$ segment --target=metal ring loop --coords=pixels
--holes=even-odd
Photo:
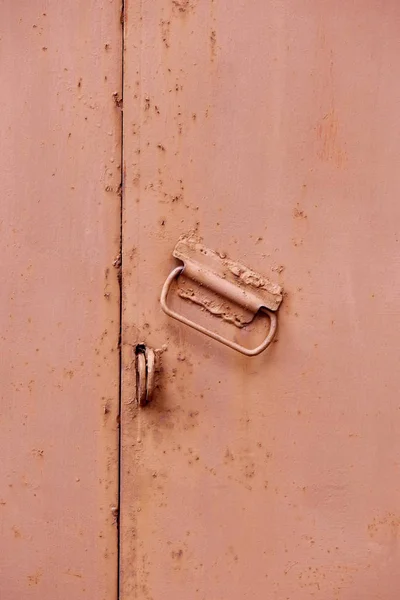
[[[169,316],[179,321],[217,341],[247,356],[256,356],[265,350],[272,342],[276,332],[277,326],[277,315],[264,307],[260,309],[267,314],[270,320],[270,328],[266,338],[260,345],[253,349],[248,349],[241,345],[227,339],[216,333],[211,331],[187,318],[168,307],[167,300],[168,294],[172,283],[184,270],[185,266],[179,266],[174,269],[167,278],[162,289],[160,301],[163,311]]]
[[[136,359],[136,389],[137,403],[142,407],[149,403],[152,397],[155,385],[155,362],[156,358],[154,350],[148,347],[143,343],[136,345],[135,351]]]

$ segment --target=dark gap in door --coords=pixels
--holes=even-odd
[[[120,15],[121,29],[121,85],[120,96],[121,100],[120,125],[120,134],[121,138],[120,143],[121,150],[120,165],[120,237],[118,274],[119,284],[119,336],[118,340],[119,358],[119,388],[118,393],[119,403],[118,456],[119,454],[118,467],[118,505],[117,530],[117,598],[120,599],[120,581],[121,551],[120,528],[121,502],[121,467],[122,459],[121,455],[122,451],[121,434],[122,396],[122,346],[121,348],[122,334],[123,298],[123,270],[122,266],[123,256],[123,214],[124,192],[124,120],[123,116],[124,88],[124,57],[125,35],[125,0],[121,0],[121,11]]]

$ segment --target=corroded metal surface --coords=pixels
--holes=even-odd
[[[118,373],[119,290],[116,270],[112,264],[119,250],[120,200],[118,190],[120,179],[120,112],[112,96],[121,82],[120,6],[118,2],[64,2],[35,0],[16,2],[0,0],[0,55],[1,69],[0,106],[1,201],[0,318],[1,355],[0,366],[0,596],[2,600],[113,600],[117,593],[117,575]]]
[[[397,600],[400,578],[398,566],[400,429],[398,351],[400,268],[398,226],[400,220],[398,108],[400,101],[400,6],[397,1],[357,0],[350,2],[300,0],[239,2],[182,0],[127,3],[124,112],[126,188],[124,223],[124,323],[121,600],[230,599]],[[175,266],[170,253],[180,234],[194,229],[208,245],[283,283],[288,295],[281,306],[278,339],[266,354],[249,360],[168,319],[159,308],[159,293],[166,274]],[[132,345],[142,340],[158,349],[164,345],[162,378],[153,403],[140,412],[132,402]],[[203,322],[225,333],[235,328],[203,310]],[[198,315],[199,307],[180,299],[191,318]]]
[[[263,306],[274,311],[278,309],[282,301],[282,287],[272,282],[262,275],[241,264],[230,259],[224,254],[218,253],[206,247],[199,239],[192,236],[182,236],[173,251],[173,256],[183,262],[187,276],[233,302],[250,310],[255,314]]]

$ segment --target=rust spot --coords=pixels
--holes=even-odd
[[[123,102],[119,92],[114,92],[112,95],[114,102],[116,107],[122,110],[123,106]]]
[[[243,328],[249,322],[242,319],[242,315],[233,313],[229,305],[224,302],[210,300],[206,298],[200,297],[190,288],[188,289],[178,289],[178,296],[200,306],[211,314],[225,321],[234,325],[239,328]]]
[[[228,447],[225,452],[225,463],[228,462],[233,462],[234,460],[234,456],[230,449]]]
[[[44,454],[44,450],[40,449],[33,449],[32,451],[32,455],[38,458],[43,458]]]
[[[121,253],[118,253],[118,254],[114,260],[112,264],[116,269],[119,269],[121,267],[122,263],[122,258]]]
[[[296,247],[302,246],[303,244],[303,239],[298,239],[292,238],[292,244]]]
[[[307,214],[303,211],[305,210],[300,209],[299,205],[297,203],[297,205],[293,210],[293,217],[299,219],[307,219]]]
[[[39,584],[42,577],[42,573],[39,569],[38,571],[31,575],[28,575],[27,580],[28,578],[29,586],[31,586]]]
[[[190,10],[193,10],[194,6],[194,4],[190,1],[192,0],[172,0],[172,3],[174,11],[182,15],[183,15]]]
[[[370,537],[374,537],[378,535],[383,538],[390,538],[395,535],[397,536],[400,529],[400,517],[393,513],[389,513],[380,519],[375,518],[367,527]]]
[[[170,43],[170,21],[161,20],[160,23],[162,40],[165,47],[169,49]]]
[[[273,267],[272,266],[271,270],[278,273],[279,274],[283,272],[285,268],[285,266],[283,265],[278,265]]]
[[[255,466],[254,462],[250,462],[244,466],[243,472],[245,477],[248,478],[253,478],[255,475]]]
[[[118,520],[119,510],[120,509],[116,506],[112,506],[111,508],[111,512],[113,519],[114,524],[116,524]]]
[[[216,55],[216,31],[214,30],[212,30],[210,34],[210,38],[211,56],[211,60],[213,61]]]

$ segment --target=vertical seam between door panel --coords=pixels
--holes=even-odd
[[[119,291],[120,295],[119,302],[119,335],[118,339],[119,355],[119,387],[118,400],[119,404],[118,409],[119,418],[118,431],[118,454],[119,458],[118,463],[118,506],[117,529],[117,599],[119,600],[120,596],[121,558],[121,526],[121,481],[122,447],[121,423],[122,407],[122,328],[123,306],[123,216],[124,194],[124,120],[123,116],[124,88],[124,57],[125,35],[125,0],[121,0],[120,10],[121,34],[120,32],[121,48],[121,60],[120,67],[121,85],[120,96],[122,109],[120,113],[120,146],[121,150],[120,159],[120,237],[119,241],[120,245],[119,252],[120,256],[119,277]]]

